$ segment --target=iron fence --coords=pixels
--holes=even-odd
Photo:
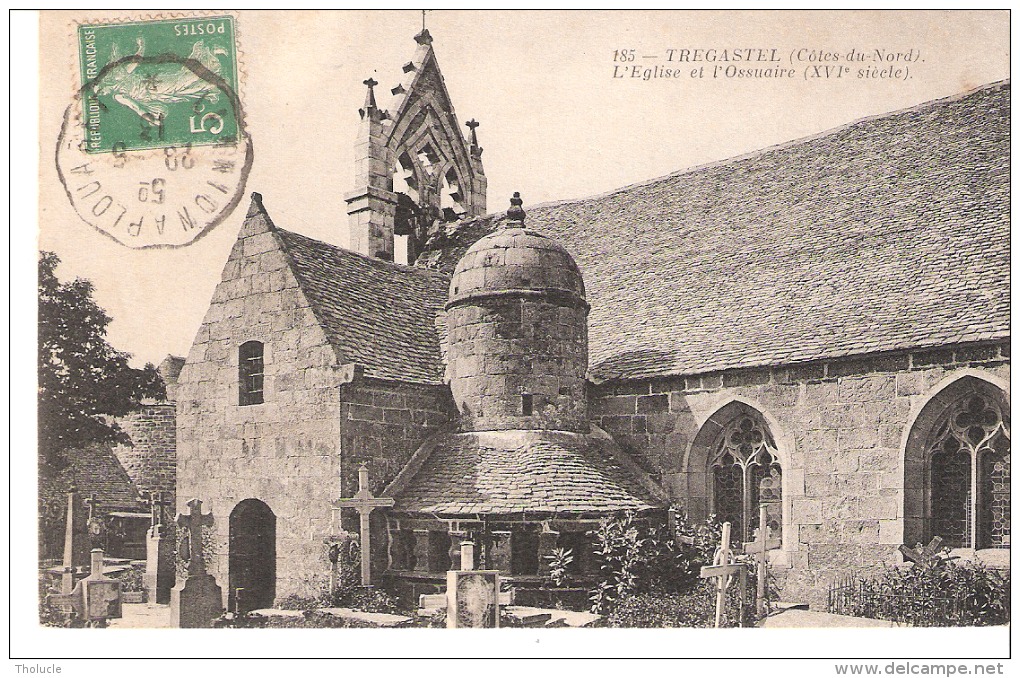
[[[831,582],[828,588],[828,613],[892,621],[905,625],[931,627],[936,626],[965,626],[981,624],[981,619],[988,617],[987,600],[971,595],[961,595],[954,597],[935,597],[928,592],[892,591],[880,581],[850,576]],[[1008,608],[1005,613],[1008,620]]]

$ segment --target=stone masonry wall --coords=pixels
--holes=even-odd
[[[720,409],[737,398],[762,413],[776,439],[783,469],[784,519],[783,552],[774,560],[780,581],[784,581],[783,598],[824,606],[827,582],[851,572],[863,574],[897,562],[897,547],[903,542],[904,510],[903,442],[910,423],[927,400],[955,377],[975,372],[1005,381],[1009,375],[1009,344],[952,347],[911,353],[873,355],[848,360],[811,363],[789,368],[740,370],[661,380],[598,385],[592,393],[592,420],[607,431],[697,519],[708,513],[707,451],[699,448],[712,444],[701,428],[718,430]]]
[[[446,320],[448,328],[449,371],[453,396],[458,404],[464,430],[553,429],[585,432],[588,426],[584,378],[587,367],[588,341],[585,309],[579,306],[558,304],[542,299],[499,298],[458,305],[448,310]],[[524,415],[521,397],[526,394],[532,398],[532,412]]]
[[[378,497],[426,439],[449,425],[455,411],[449,389],[444,386],[415,386],[371,380],[356,379],[341,388],[341,413],[342,421],[341,444],[343,455],[340,484],[343,497],[351,497],[358,489],[358,468],[363,463],[368,464],[371,492]],[[373,577],[382,573],[388,565],[385,519],[380,511],[372,513],[373,529],[372,550]],[[351,510],[343,512],[341,523],[345,530],[358,534],[358,514]]]
[[[228,568],[229,519],[234,506],[248,497],[264,501],[276,516],[277,598],[291,593],[312,594],[328,575],[322,540],[333,529],[330,503],[339,496],[340,410],[339,385],[343,379],[334,353],[298,285],[277,237],[262,215],[249,216],[228,261],[180,376],[178,392],[178,512],[195,496],[214,517],[215,553],[212,571],[223,590],[226,604],[230,583]],[[264,404],[239,406],[238,348],[249,339],[264,342]]]
[[[169,506],[173,506],[176,487],[176,408],[174,402],[143,405],[140,409],[118,420],[118,424],[131,440],[131,445],[116,445],[113,451],[140,492],[162,492]]]

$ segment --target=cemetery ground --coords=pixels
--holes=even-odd
[[[571,572],[572,551],[558,548],[548,562],[549,581],[541,590],[542,607],[522,603],[535,601],[535,590],[518,589],[497,570],[475,570],[474,543],[461,541],[460,568],[446,573],[446,589],[410,600],[388,594],[385,582],[375,582],[358,545],[363,535],[345,533],[338,548],[324,543],[322,579],[308,586],[318,594],[281,596],[271,608],[249,609],[242,588],[233,592],[234,610],[224,610],[221,587],[207,570],[210,547],[205,530],[212,522],[199,500],[190,501],[188,515],[178,515],[172,526],[158,524],[163,512],[154,510],[146,560],[105,557],[101,548],[88,549],[87,534],[68,528],[63,562],[44,561],[40,570],[40,622],[49,626],[132,628],[376,628],[735,627],[969,626],[1007,624],[1009,619],[1009,572],[955,561],[937,539],[926,545],[900,549],[909,564],[875,576],[832,583],[825,611],[778,600],[767,554],[777,546],[762,517],[754,542],[731,543],[729,524],[710,521],[695,526],[673,513],[670,527],[637,522],[631,514],[605,520],[590,535],[600,575],[582,580]],[[74,511],[79,502],[73,491],[68,498],[67,526],[76,526]],[[159,570],[173,567],[170,580]]]

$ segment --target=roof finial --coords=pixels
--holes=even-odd
[[[510,201],[512,206],[507,211],[507,218],[509,222],[515,222],[523,224],[525,220],[526,214],[522,207],[523,203],[519,192],[514,192],[513,196]]]
[[[374,95],[374,86],[379,83],[370,77],[362,82],[368,89],[366,96],[364,107],[358,111],[363,119],[367,113],[368,114],[378,109]]]
[[[421,45],[432,45],[433,39],[428,30],[423,28],[423,30],[418,34],[414,36],[416,42]]]
[[[480,123],[473,119],[464,124],[470,129],[470,152],[472,156],[477,159],[480,159],[483,149],[479,146],[476,129],[480,126]]]

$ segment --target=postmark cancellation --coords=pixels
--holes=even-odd
[[[245,130],[243,109],[238,93],[238,67],[234,16],[203,16],[187,18],[131,22],[78,24],[76,32],[81,85],[65,113],[57,144],[56,165],[69,200],[83,220],[120,243],[135,248],[184,246],[192,242],[229,215],[240,200],[252,158],[252,140]]]

